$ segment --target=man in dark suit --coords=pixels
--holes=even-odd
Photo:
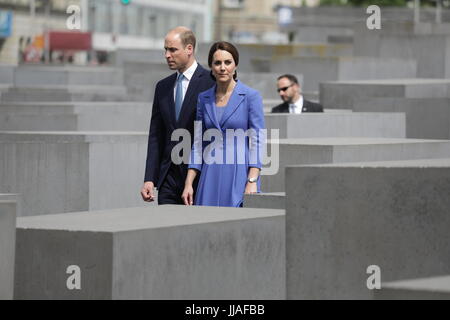
[[[303,95],[301,93],[301,89],[297,79],[294,75],[288,74],[280,76],[277,80],[277,90],[280,96],[283,101],[283,103],[273,108],[271,112],[274,113],[287,113],[300,114],[306,112],[323,112],[323,108],[320,104],[316,103],[303,99]]]
[[[158,204],[183,204],[181,197],[187,172],[187,164],[174,164],[171,158],[172,150],[179,141],[171,141],[172,133],[177,129],[188,129],[192,142],[194,135],[194,125],[198,94],[212,87],[215,84],[208,71],[198,64],[194,55],[196,40],[192,31],[185,27],[177,27],[166,34],[164,46],[166,60],[170,69],[177,72],[161,80],[156,84],[149,134],[144,184],[141,193],[143,200],[150,202],[155,200],[154,188],[158,188]]]

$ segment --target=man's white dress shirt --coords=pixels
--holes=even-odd
[[[300,97],[295,103],[289,104],[289,113],[294,114],[300,114],[302,113],[303,105],[303,97],[301,94]]]
[[[183,101],[189,85],[191,79],[198,65],[198,64],[195,60],[193,63],[183,74],[184,77],[182,81],[183,97]],[[175,81],[174,92],[174,100],[175,102],[176,92],[176,83]],[[177,80],[180,73],[177,70]]]

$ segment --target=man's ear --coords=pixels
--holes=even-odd
[[[194,52],[193,45],[191,44],[187,44],[185,48],[187,51],[188,49],[189,54],[193,54]]]

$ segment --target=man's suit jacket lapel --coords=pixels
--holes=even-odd
[[[282,113],[289,113],[289,104],[286,102],[285,101],[282,105],[281,110]]]
[[[166,113],[166,117],[168,117],[169,122],[172,126],[174,128],[176,123],[175,112],[175,107],[174,96],[173,91],[177,76],[177,73],[171,75],[171,79],[168,82],[170,85],[163,89],[164,91],[162,105],[166,107],[163,108]]]
[[[310,109],[312,109],[311,103],[309,101],[305,100],[303,102],[302,112],[310,112],[314,111]]]

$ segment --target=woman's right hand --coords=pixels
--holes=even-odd
[[[193,199],[194,191],[192,185],[185,185],[185,187],[181,197],[185,205],[193,205]]]

